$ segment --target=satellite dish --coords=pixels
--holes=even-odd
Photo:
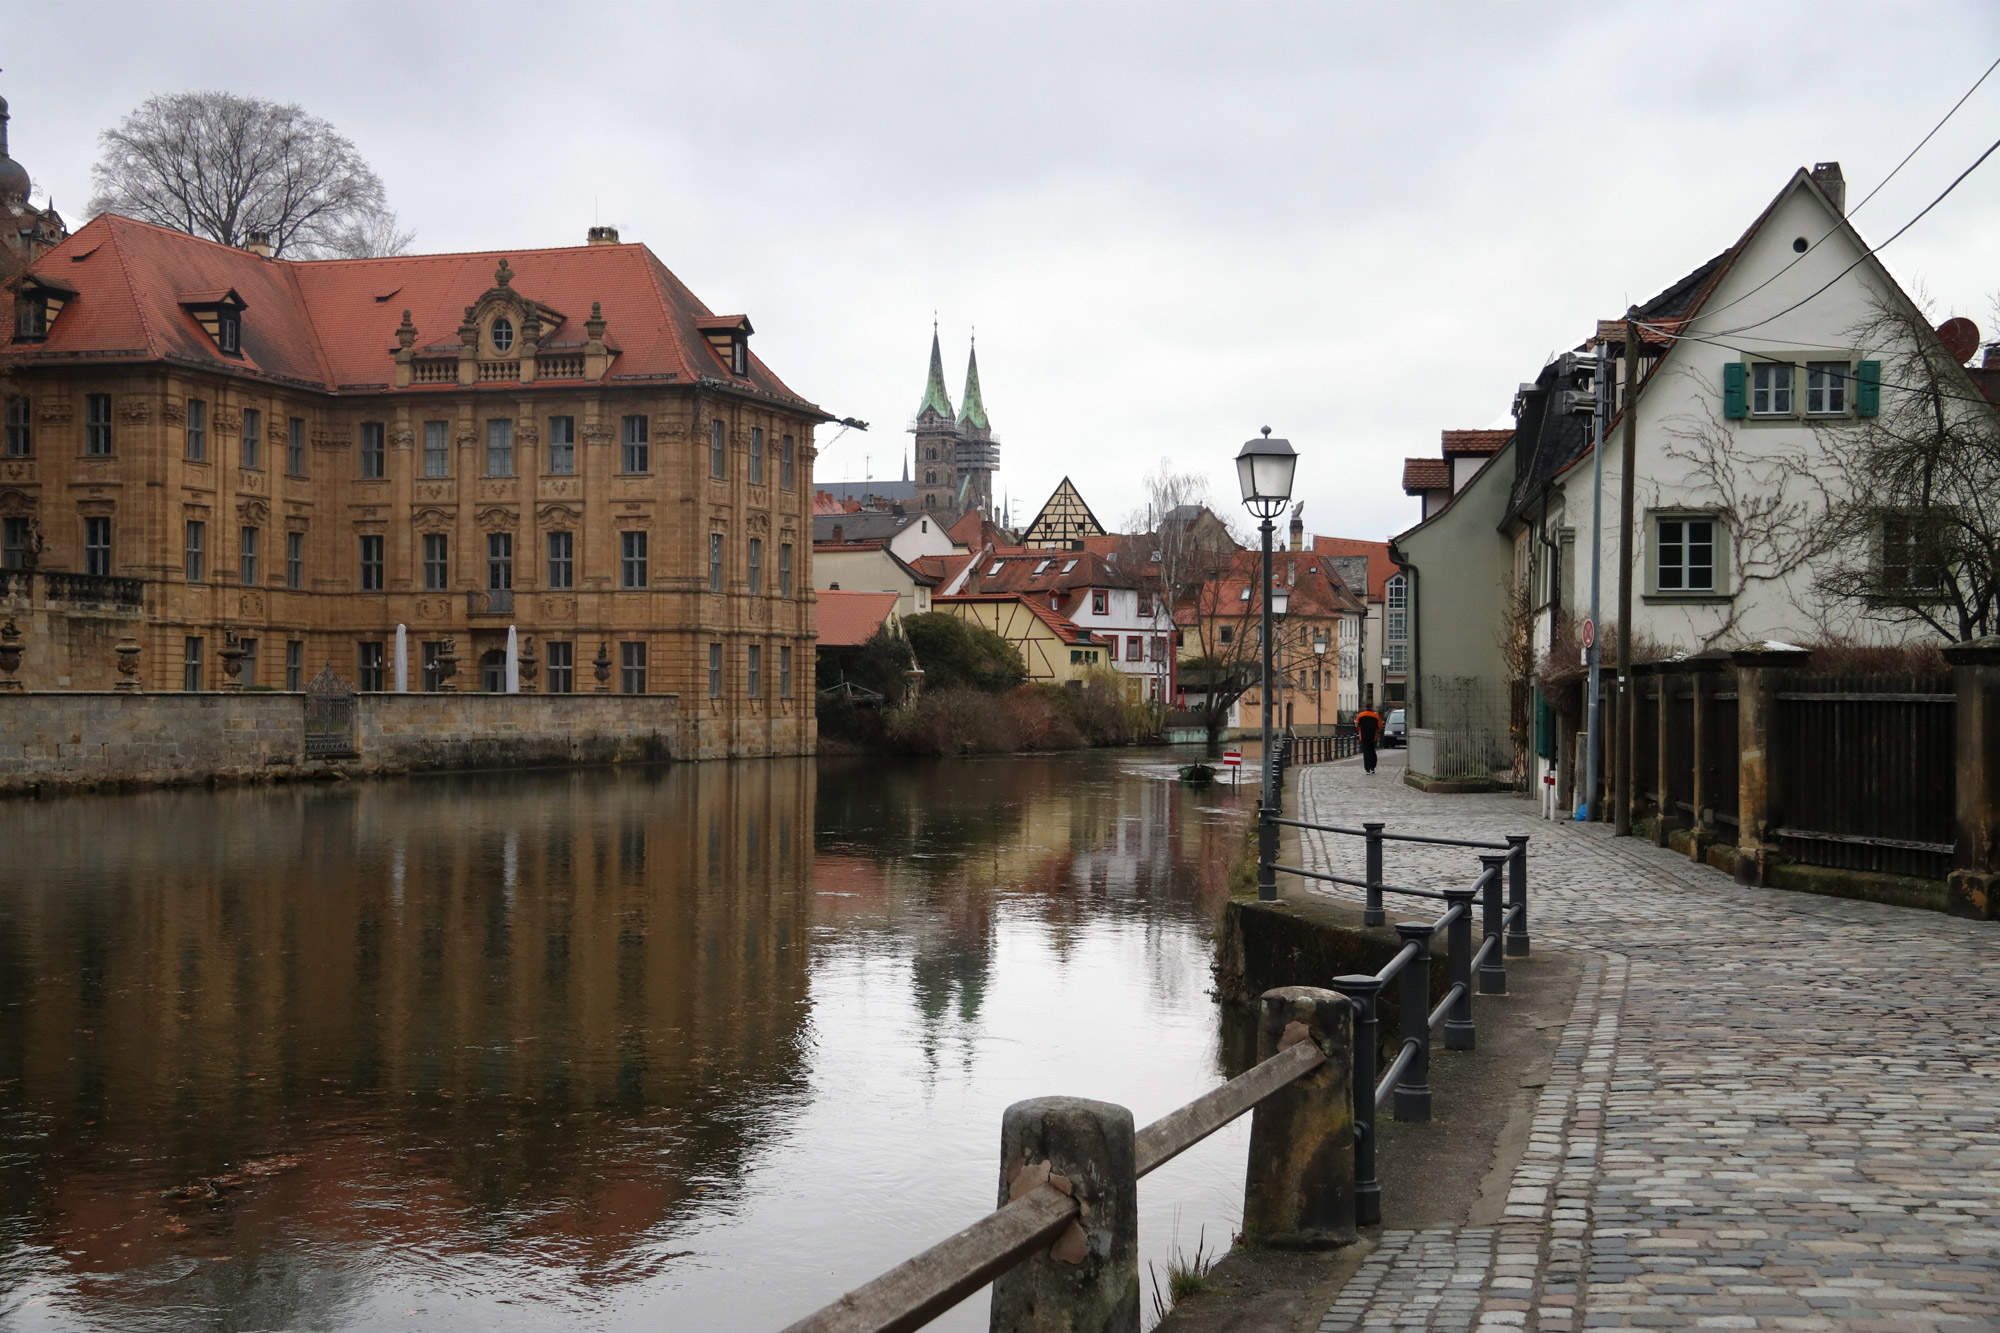
[[[1964,317],[1953,317],[1937,327],[1936,333],[1944,347],[1957,363],[1963,365],[1970,360],[1978,348],[1980,341],[1980,331],[1974,322]]]

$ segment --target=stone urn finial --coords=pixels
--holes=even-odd
[[[539,665],[532,637],[528,637],[522,640],[517,659],[519,686],[520,693],[536,693],[536,679]]]
[[[21,646],[23,636],[11,616],[0,629],[0,691],[22,692],[24,688],[15,677],[21,662],[23,650]]]
[[[434,671],[436,679],[436,688],[438,692],[456,692],[457,687],[450,681],[457,673],[458,661],[454,636],[447,636],[442,642],[434,662]]]
[[[114,648],[117,658],[118,677],[113,687],[120,692],[140,692],[141,686],[138,675],[141,646],[136,638],[127,636],[120,639]]]
[[[240,692],[243,687],[241,679],[242,661],[246,653],[234,632],[226,630],[224,643],[219,652],[224,678],[221,688],[227,692]]]
[[[601,641],[599,650],[593,662],[594,675],[597,683],[596,692],[608,692],[608,684],[611,672],[611,661],[608,651],[608,642]]]

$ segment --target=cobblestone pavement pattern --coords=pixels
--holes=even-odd
[[[1533,942],[1585,950],[1589,961],[1497,1228],[1387,1232],[1321,1324],[1322,1333],[1387,1329],[1571,1330],[1608,1327],[1926,1330],[2000,1328],[2000,926],[1917,911],[1736,885],[1725,875],[1601,826],[1545,822],[1518,796],[1430,796],[1405,786],[1394,757],[1372,778],[1351,761],[1295,773],[1301,819],[1345,826],[1380,818],[1390,831],[1483,839],[1528,832]],[[1478,868],[1471,852],[1390,843],[1384,879],[1415,888],[1470,882]],[[1306,867],[1361,877],[1361,840],[1301,831]],[[1504,996],[1475,1001],[1475,1018],[1504,1023]]]

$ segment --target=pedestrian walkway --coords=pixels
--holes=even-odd
[[[1590,959],[1498,1227],[1387,1233],[1324,1319],[1321,1333],[1384,1329],[1568,1330],[1606,1327],[1912,1330],[2000,1328],[2000,926],[1866,903],[1739,887],[1722,874],[1598,825],[1542,822],[1531,803],[1510,795],[1432,796],[1403,785],[1401,756],[1390,755],[1372,778],[1354,761],[1302,769],[1294,776],[1301,819],[1348,826],[1383,819],[1391,831],[1480,838],[1528,832],[1533,943],[1584,950]],[[1413,888],[1469,882],[1477,867],[1462,850],[1389,843],[1385,879]],[[1301,832],[1306,866],[1360,876],[1361,840]],[[1485,1015],[1505,1007],[1499,999],[1478,1001]]]

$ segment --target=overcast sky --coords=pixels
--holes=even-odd
[[[1404,455],[1436,454],[1439,429],[1504,424],[1512,393],[1546,358],[1732,243],[1799,165],[1841,160],[1855,201],[1872,189],[2000,52],[2000,6],[1988,4],[1449,5],[1085,4],[98,5],[0,4],[0,90],[12,103],[13,154],[79,226],[99,131],[151,94],[210,87],[298,103],[337,124],[375,165],[419,250],[518,249],[579,243],[595,218],[650,246],[714,310],[750,314],[760,354],[798,393],[874,427],[822,445],[819,477],[900,476],[936,310],[955,402],[972,327],[1015,519],[1029,517],[1065,473],[1114,527],[1142,501],[1140,478],[1163,457],[1210,474],[1220,505],[1238,516],[1230,458],[1264,424],[1300,448],[1299,494],[1312,531],[1378,539],[1416,520],[1398,482]],[[1884,256],[1947,312],[1971,315],[1992,337],[2000,275],[2000,153]],[[2000,73],[1854,221],[1871,240],[1892,233],[2000,134]]]

